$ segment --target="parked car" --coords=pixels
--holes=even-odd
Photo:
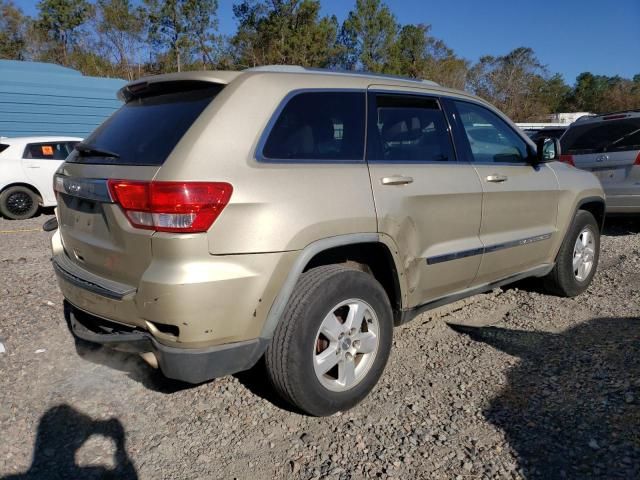
[[[40,206],[46,207],[54,206],[56,202],[52,185],[54,173],[81,139],[72,137],[16,137],[12,138],[0,137],[0,215],[10,219],[24,219],[29,218],[36,214]]]
[[[561,139],[562,153],[562,160],[578,168],[592,172],[601,180],[607,199],[607,213],[640,213],[640,110],[636,110],[584,117],[573,123]]]
[[[52,238],[53,263],[64,298],[67,321],[77,339],[142,353],[168,377],[194,383],[251,368],[263,355],[271,382],[282,397],[307,414],[326,415],[355,406],[369,393],[383,372],[392,344],[392,329],[423,311],[527,277],[539,277],[557,295],[576,296],[587,288],[596,270],[605,205],[602,188],[594,176],[554,160],[557,140],[545,149],[550,160],[504,115],[479,98],[426,81],[291,67],[263,67],[237,72],[191,72],[150,77],[127,85],[119,93],[126,103],[71,154],[56,176],[58,230]]]

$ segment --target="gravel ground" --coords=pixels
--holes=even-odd
[[[7,352],[0,354],[0,476],[16,474],[21,478],[317,478],[640,478],[640,220],[611,220],[603,238],[600,270],[587,294],[571,300],[537,294],[533,285],[525,284],[469,299],[426,314],[396,330],[391,359],[378,386],[362,404],[348,412],[317,420],[290,412],[270,393],[260,369],[193,387],[165,380],[134,357],[102,355],[79,356],[63,322],[62,301],[49,262],[48,234],[38,230],[48,215],[22,222],[0,221],[0,338]]]

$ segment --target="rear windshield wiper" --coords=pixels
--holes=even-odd
[[[79,152],[80,156],[94,156],[105,157],[118,158],[121,156],[114,152],[107,150],[98,148],[81,142],[76,145],[75,149]]]
[[[607,144],[602,148],[602,151],[608,151],[608,149],[616,145],[626,139],[640,132],[640,128],[637,129],[626,134],[619,138],[614,141]]]

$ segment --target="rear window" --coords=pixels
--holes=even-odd
[[[262,153],[265,160],[314,161],[364,161],[365,92],[308,92],[298,94],[289,100],[274,125],[264,146]]]
[[[572,154],[582,154],[597,153],[607,151],[615,151],[636,150],[640,149],[640,118],[631,118],[631,119],[603,121],[598,123],[582,124],[578,123],[573,125],[569,128],[561,139],[561,147],[563,153]]]
[[[189,128],[224,86],[205,82],[189,82],[188,89],[177,90],[173,81],[171,87],[163,90],[158,84],[153,84],[153,89],[141,90],[138,95],[132,98],[94,131],[83,143],[86,152],[75,151],[68,161],[79,163],[133,165],[162,165],[166,159]],[[101,151],[114,153],[116,155],[99,155]]]
[[[74,147],[76,142],[45,142],[41,143],[35,143],[27,144],[22,158],[31,159],[56,160],[65,160]]]

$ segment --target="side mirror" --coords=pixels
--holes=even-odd
[[[542,137],[536,140],[536,145],[537,149],[536,154],[536,163],[542,163],[553,160],[559,160],[561,153],[561,148],[559,140],[556,138],[546,138]]]

